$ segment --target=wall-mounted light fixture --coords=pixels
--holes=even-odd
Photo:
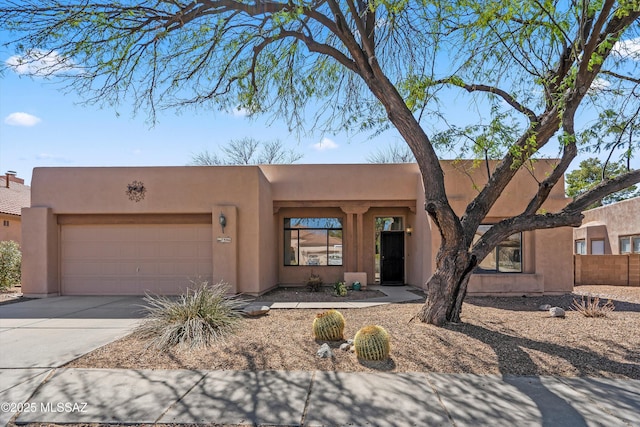
[[[413,231],[412,227],[410,226],[409,225],[406,229],[406,234],[409,236],[411,236]]]
[[[219,216],[219,223],[221,226],[222,232],[224,235],[224,230],[226,226],[227,222],[224,213],[221,212]]]

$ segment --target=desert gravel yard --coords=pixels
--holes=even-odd
[[[386,364],[374,366],[360,364],[354,354],[337,348],[340,343],[332,344],[334,357],[330,359],[321,359],[315,355],[320,343],[314,340],[311,330],[313,318],[323,310],[291,309],[273,310],[263,317],[246,319],[238,333],[215,347],[197,350],[177,349],[165,353],[148,348],[145,343],[129,336],[94,351],[70,363],[69,367],[152,369],[323,370],[332,370],[345,372],[383,370],[394,372],[424,372],[531,375],[584,376],[640,379],[640,288],[597,287],[579,290],[606,295],[618,292],[626,301],[615,301],[616,309],[605,318],[588,318],[568,309],[576,295],[524,298],[467,298],[462,315],[463,322],[440,328],[411,320],[421,305],[414,303],[388,305],[362,309],[340,309],[346,320],[345,338],[352,338],[360,327],[376,323],[387,329],[391,336],[391,360]],[[537,309],[542,303],[567,309],[566,318],[551,318],[549,312]]]

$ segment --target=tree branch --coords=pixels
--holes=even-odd
[[[485,92],[495,94],[502,98],[506,102],[518,111],[524,114],[529,118],[530,122],[536,122],[538,118],[535,112],[520,103],[512,96],[505,91],[499,88],[481,84],[468,84],[458,81],[454,78],[448,78],[433,81],[432,85],[443,84],[451,84],[462,88],[466,90],[470,93],[475,92]]]

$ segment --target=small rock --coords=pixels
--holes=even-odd
[[[248,306],[243,309],[243,311],[246,315],[253,316],[258,316],[263,315],[269,312],[271,307],[267,306]]]
[[[547,311],[551,309],[551,305],[549,304],[543,304],[539,306],[539,310],[542,311]]]
[[[352,339],[348,339],[346,342],[347,344],[352,345],[354,342],[354,340]]]
[[[325,343],[319,348],[317,352],[317,356],[321,358],[329,358],[333,357],[333,354],[328,344]]]
[[[558,307],[553,307],[549,309],[550,316],[553,317],[565,317],[565,312],[562,308]]]
[[[351,353],[355,353],[355,346],[353,345],[351,345],[349,350]]]
[[[340,350],[347,351],[349,351],[351,344],[347,343],[344,343],[340,345]]]

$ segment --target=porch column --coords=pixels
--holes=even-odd
[[[348,260],[346,264],[346,271],[363,271],[364,265],[364,220],[363,215],[369,210],[370,206],[341,206],[341,210],[347,215],[347,227],[348,231],[347,235]],[[354,214],[356,219],[354,228]]]
[[[355,242],[356,236],[354,226],[354,218],[352,213],[346,213],[347,222],[346,225],[347,232],[345,237],[347,244],[345,245],[345,240],[343,240],[343,252],[345,248],[347,252],[343,253],[344,257],[346,254],[345,267],[344,265],[346,271],[354,271],[355,267],[356,255],[356,245],[352,243]]]

